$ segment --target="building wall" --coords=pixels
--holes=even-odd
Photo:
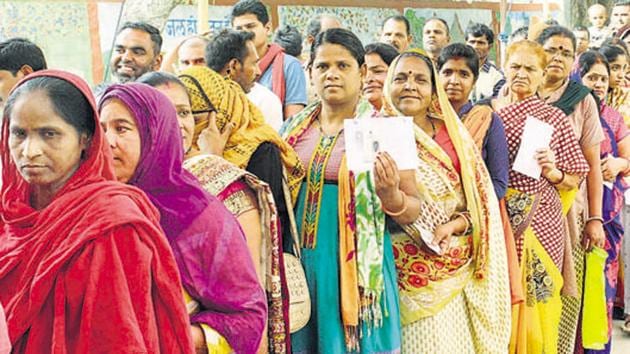
[[[107,77],[107,67],[116,30],[120,23],[127,21],[146,21],[161,29],[165,40],[163,49],[167,51],[175,46],[181,38],[195,33],[197,5],[190,5],[190,0],[125,0],[123,6],[123,0],[58,0],[52,1],[10,0],[0,2],[0,41],[12,37],[26,37],[42,47],[51,68],[62,68],[79,74],[91,83],[98,83]],[[290,24],[296,26],[304,33],[309,20],[319,13],[333,13],[366,44],[377,40],[382,22],[387,16],[403,13],[412,23],[416,46],[421,47],[421,29],[426,18],[436,15],[445,18],[450,25],[454,41],[462,40],[465,27],[472,22],[481,22],[491,26],[497,33],[499,16],[497,3],[435,2],[366,0],[362,1],[348,0],[295,1],[267,0],[274,24]],[[541,5],[524,4],[512,6],[507,22],[506,33],[528,22],[531,15],[543,15],[533,7]],[[235,0],[210,0],[218,6],[209,6],[211,27],[218,29],[229,24],[229,9]],[[322,2],[333,6],[311,6]],[[306,6],[292,4],[312,4]]]

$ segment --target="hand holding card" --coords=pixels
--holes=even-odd
[[[528,116],[524,126],[519,149],[512,168],[513,170],[538,180],[542,172],[542,168],[535,157],[538,150],[548,148],[551,142],[552,135],[554,130],[553,126],[538,119],[532,116]]]
[[[388,118],[377,118],[347,119],[344,123],[346,156],[349,169],[355,173],[372,170],[378,152],[387,152],[394,160],[400,170],[416,169],[418,163],[413,126],[413,120],[409,117],[390,117]]]

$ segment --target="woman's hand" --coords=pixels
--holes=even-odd
[[[397,166],[395,162],[388,153],[384,152],[378,153],[374,164],[376,192],[386,210],[397,211],[402,210],[404,201],[404,199],[399,188],[400,182],[400,177]]]
[[[208,127],[201,132],[198,138],[198,145],[201,153],[222,156],[227,142],[231,134],[234,127],[234,124],[230,122],[226,124],[222,132],[218,129],[216,121],[216,112],[208,112]]]
[[[543,148],[537,150],[534,157],[542,168],[542,172],[543,176],[547,175],[550,172],[556,169],[556,158],[554,152],[549,148]]]
[[[455,226],[452,221],[441,225],[437,226],[434,232],[434,238],[432,244],[439,246],[443,255],[449,249],[450,243],[452,238],[455,231]]]
[[[610,156],[601,160],[602,173],[604,180],[610,182],[614,182],[617,176],[618,175],[629,167],[629,163],[628,160],[621,158],[615,158]]]
[[[583,238],[583,245],[585,250],[590,250],[594,245],[600,248],[604,248],[605,244],[605,234],[601,220],[591,220],[585,224]]]

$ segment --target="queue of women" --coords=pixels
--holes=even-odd
[[[570,270],[573,245],[566,216],[577,194],[589,195],[590,187],[579,189],[592,169],[568,113],[545,101],[539,93],[557,55],[533,40],[516,41],[508,47],[504,67],[507,82],[495,99],[473,104],[467,101],[480,71],[476,51],[460,43],[447,46],[435,63],[423,50],[408,50],[393,58],[378,57],[389,70],[381,79],[382,89],[363,97],[366,53],[361,41],[350,31],[332,28],[316,36],[309,63],[311,82],[319,99],[285,122],[280,134],[268,126],[237,84],[206,67],[191,67],[178,76],[157,72],[147,74],[134,83],[112,85],[96,100],[84,80],[64,71],[44,70],[25,77],[13,90],[6,105],[2,127],[2,174],[0,256],[0,300],[7,318],[8,339],[3,339],[4,317],[0,311],[0,353],[10,344],[14,353],[89,353],[112,352],[165,353],[290,353],[567,353],[578,347],[580,314],[571,312],[566,296],[580,297],[584,290]],[[616,270],[623,230],[620,214],[625,186],[622,178],[630,172],[628,131],[610,93],[622,84],[611,74],[611,64],[628,58],[625,52],[609,48],[602,52],[589,51],[579,56],[575,76],[597,97],[603,139],[597,142],[600,180],[612,183],[600,193],[602,211],[590,210],[579,226],[603,229],[604,239],[590,238],[582,250],[600,247],[608,252],[606,298],[611,305],[616,287]],[[399,170],[391,155],[379,153],[369,174],[351,174],[345,157],[343,120],[377,117],[412,116],[419,163],[416,170]],[[291,334],[284,252],[291,252],[291,232],[297,232],[312,310],[307,325]],[[536,179],[512,170],[528,116],[553,126],[552,142],[533,156],[543,172]],[[209,154],[203,128],[232,129],[220,154]]]

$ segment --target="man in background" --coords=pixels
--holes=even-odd
[[[611,11],[610,22],[610,28],[612,32],[615,32],[624,26],[630,24],[630,0],[617,0],[613,6]]]
[[[495,97],[501,88],[505,83],[505,79],[504,75],[492,61],[488,57],[491,49],[494,43],[494,33],[487,25],[476,23],[471,25],[466,29],[465,36],[466,44],[470,46],[476,51],[479,58],[479,75],[470,97],[473,103],[483,99]]]
[[[450,31],[447,22],[443,19],[436,17],[426,20],[423,30],[423,47],[428,53],[434,64],[436,63],[442,49],[450,43]]]
[[[303,109],[307,103],[306,82],[300,62],[295,57],[285,54],[284,49],[275,43],[269,43],[269,36],[272,31],[272,25],[265,5],[260,0],[241,0],[232,7],[231,19],[233,29],[255,33],[253,41],[259,58],[260,75],[258,82],[272,91],[277,95],[283,105],[284,119],[289,118]]]
[[[583,26],[578,26],[574,28],[573,32],[577,41],[576,58],[581,54],[588,50],[589,48],[590,36],[589,32],[587,28]]]
[[[205,60],[209,68],[239,84],[248,97],[262,112],[266,122],[278,131],[283,123],[282,103],[274,93],[255,81],[260,75],[258,64],[259,58],[254,43],[254,34],[250,32],[236,31],[229,29],[224,29],[210,41],[207,47]]]
[[[381,36],[380,38],[380,42],[390,44],[400,52],[404,52],[412,42],[413,38],[411,34],[410,23],[404,16],[396,15],[387,18],[383,23]]]
[[[26,39],[22,38],[13,38],[0,43],[0,112],[2,112],[8,98],[9,93],[16,83],[26,76],[36,71],[47,69],[46,61],[43,52],[37,45]]]
[[[130,82],[134,81],[146,72],[155,71],[160,69],[162,58],[161,52],[162,38],[158,29],[148,23],[140,22],[130,22],[124,24],[116,35],[114,47],[114,52],[111,59],[110,66],[111,72],[117,82],[122,83]]]

